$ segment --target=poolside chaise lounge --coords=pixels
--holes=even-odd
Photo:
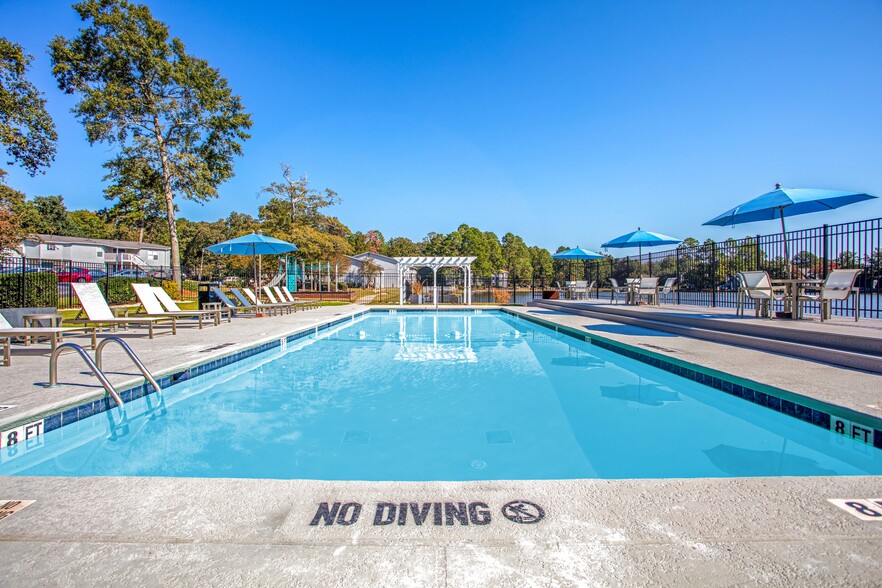
[[[211,287],[211,291],[218,300],[231,314],[236,315],[240,312],[245,313],[250,312],[254,312],[258,309],[255,306],[250,304],[242,306],[237,304],[228,297],[220,288],[215,286],[216,287]]]
[[[26,327],[19,328],[11,326],[4,316],[0,313],[0,337],[3,341],[3,366],[11,366],[11,343],[13,338],[22,337],[29,339],[33,337],[48,336],[51,344],[51,350],[54,351],[62,339],[62,335],[79,332],[91,335],[91,348],[95,350],[97,343],[97,328],[85,326],[75,327]]]
[[[267,312],[273,314],[291,311],[290,307],[286,306],[266,304],[254,302],[255,298],[253,292],[249,298],[237,288],[231,288],[231,291],[241,305],[243,307],[252,309],[256,312]]]
[[[220,325],[220,312],[207,310],[181,311],[162,288],[156,288],[146,283],[132,283],[131,285],[146,315],[152,317],[197,318],[199,329],[203,329],[203,318],[207,317],[211,317],[215,325]],[[164,296],[175,308],[175,310],[167,310],[168,305],[160,301],[157,290],[161,291]]]
[[[319,308],[320,306],[319,301],[314,299],[299,299],[293,296],[287,289],[287,288],[274,287],[274,288],[282,299],[300,304],[305,308]]]
[[[260,309],[267,309],[274,308],[289,313],[294,312],[294,306],[287,302],[281,303],[264,303],[259,298],[250,288],[242,288],[242,291],[252,303]],[[233,290],[235,294],[236,289]]]
[[[264,286],[263,290],[266,296],[269,300],[271,304],[285,304],[289,306],[296,313],[297,308],[302,305],[296,302],[292,302],[281,296],[280,292],[278,300],[274,293],[272,288],[268,286]],[[275,287],[276,290],[278,294],[278,287]]]
[[[154,325],[160,325],[167,322],[171,323],[172,334],[176,334],[176,317],[150,317],[146,316],[138,317],[121,317],[115,316],[96,283],[70,283],[81,305],[81,309],[77,316],[72,322],[89,323],[99,326],[110,326],[114,331],[119,326],[127,327],[131,325],[144,325],[148,327],[149,339],[154,337]],[[79,318],[85,312],[86,318]]]
[[[175,312],[186,313],[192,311],[187,311],[181,310],[165,290],[161,287],[154,286],[153,291],[155,296],[168,312]],[[215,323],[219,325],[225,316],[228,322],[232,322],[233,311],[228,308],[219,308],[215,310],[200,309],[200,312],[214,313]]]

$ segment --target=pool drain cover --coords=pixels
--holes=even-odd
[[[486,433],[487,443],[494,444],[510,444],[514,442],[511,432],[508,430],[501,430],[499,431],[491,431]]]
[[[346,443],[362,444],[366,444],[370,442],[370,433],[362,431],[347,431],[344,435],[343,442]]]

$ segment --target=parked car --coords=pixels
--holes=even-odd
[[[127,270],[122,270],[112,273],[110,277],[121,277],[134,279],[135,278],[144,278],[149,277],[145,271],[132,269],[125,269]]]
[[[91,282],[93,278],[88,269],[80,268],[69,268],[71,269],[56,272],[58,281],[61,282],[79,282],[77,283]]]
[[[92,281],[96,281],[107,276],[107,272],[103,270],[97,269],[90,269],[89,271]]]
[[[164,280],[168,280],[172,278],[172,274],[165,270],[156,270],[149,273],[150,277]]]
[[[0,274],[19,274],[23,273],[21,266],[15,267],[0,269]],[[52,271],[49,269],[29,267],[24,269],[24,273],[31,273],[50,272]]]

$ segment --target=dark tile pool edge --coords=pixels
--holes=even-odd
[[[833,418],[844,419],[873,431],[872,446],[882,450],[882,419],[776,387],[644,349],[603,337],[526,313],[516,312],[502,307],[502,312],[554,330],[577,339],[589,342],[594,345],[721,391],[825,429],[830,431]]]
[[[162,389],[197,376],[203,375],[263,352],[278,348],[283,338],[286,344],[364,316],[373,311],[368,309],[326,322],[306,327],[286,335],[281,334],[263,342],[228,354],[208,359],[203,362],[180,369],[173,368],[156,374],[155,378]],[[106,395],[77,405],[51,410],[41,415],[39,412],[29,416],[24,416],[8,425],[4,425],[5,430],[12,430],[32,422],[43,421],[42,434],[117,407],[113,399]],[[150,384],[145,381],[140,384],[126,388],[118,392],[124,404],[156,392]]]

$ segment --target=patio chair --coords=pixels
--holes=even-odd
[[[13,338],[25,337],[27,342],[33,337],[49,336],[51,349],[53,352],[61,341],[64,334],[74,333],[78,332],[91,335],[91,348],[95,350],[97,343],[97,328],[84,326],[80,327],[13,327],[1,313],[0,316],[0,337],[3,341],[3,366],[11,366],[11,343]]]
[[[215,310],[200,309],[200,310],[189,311],[181,310],[176,303],[162,287],[153,286],[153,293],[168,313],[180,313],[180,316],[184,316],[190,313],[196,312],[205,313],[205,316],[211,315],[214,319],[215,324],[219,325],[226,316],[227,322],[231,322],[233,311],[227,308],[219,308]]]
[[[663,286],[660,288],[659,293],[660,298],[664,298],[667,302],[668,297],[672,297],[673,292],[674,292],[673,288],[678,278],[667,278]]]
[[[576,281],[574,284],[572,289],[574,298],[577,299],[587,298],[588,285],[588,281]]]
[[[110,326],[114,331],[120,326],[126,328],[130,325],[142,325],[147,326],[150,340],[154,337],[154,325],[160,325],[167,322],[171,322],[172,334],[176,334],[177,321],[176,317],[149,317],[145,316],[139,317],[117,317],[112,311],[100,290],[98,284],[92,283],[70,283],[81,305],[81,309],[77,316],[72,322],[92,323],[98,326]],[[85,319],[78,318],[83,314],[87,315]]]
[[[858,275],[862,273],[863,269],[836,269],[829,272],[823,284],[816,288],[808,287],[797,294],[797,304],[804,302],[820,302],[821,308],[821,321],[831,318],[831,300],[847,300],[851,294],[855,294],[854,314],[856,323],[858,321],[860,308],[860,288],[855,286]]]
[[[585,290],[586,294],[586,299],[590,298],[592,290],[594,291],[596,299],[598,297],[596,280],[592,280],[587,286]]]
[[[633,296],[635,297],[635,303],[639,303],[641,297],[646,296],[647,300],[647,304],[658,304],[658,287],[659,277],[646,277],[644,278],[640,278],[633,292]]]
[[[623,286],[619,286],[617,280],[613,278],[609,278],[611,286],[610,293],[610,301],[617,304],[618,300],[618,294],[623,292],[626,296],[626,302],[629,302],[630,298],[630,286],[627,285]]]
[[[238,305],[234,302],[218,287],[211,287],[211,292],[232,315],[236,315],[240,312],[244,313],[249,312],[254,312],[257,310],[256,306],[249,304],[246,306],[242,306]]]
[[[320,307],[319,301],[314,299],[299,299],[293,296],[287,289],[276,286],[274,289],[281,299],[297,303],[307,309]]]
[[[740,283],[737,300],[737,316],[743,316],[746,300],[754,300],[755,316],[765,316],[772,317],[772,306],[775,301],[783,301],[789,299],[783,287],[773,287],[768,273],[764,271],[749,271],[737,273]]]
[[[210,311],[167,311],[163,306],[153,288],[150,284],[144,283],[132,283],[131,285],[141,305],[139,309],[143,309],[146,316],[157,317],[197,318],[199,329],[203,329],[203,318],[210,315],[214,320],[215,325],[219,325],[218,314]],[[162,288],[157,288],[160,290],[167,295]]]

